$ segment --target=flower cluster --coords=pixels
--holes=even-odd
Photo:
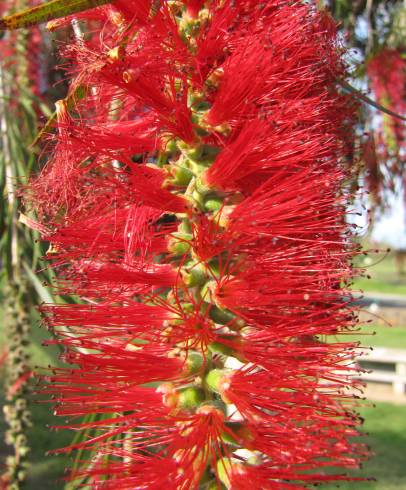
[[[58,124],[52,157],[30,189],[50,247],[48,257],[56,272],[59,293],[79,296],[81,304],[45,305],[42,310],[59,343],[66,347],[63,359],[74,367],[52,369],[45,391],[54,395],[56,413],[71,420],[66,427],[85,430],[86,437],[66,449],[92,450],[92,458],[72,478],[88,478],[93,488],[114,489],[302,489],[313,483],[345,479],[343,469],[357,467],[368,451],[355,438],[359,419],[353,409],[356,343],[336,341],[336,334],[351,333],[357,322],[347,287],[352,278],[351,259],[355,252],[346,218],[349,171],[345,162],[353,114],[351,102],[336,89],[336,79],[346,76],[332,20],[311,2],[278,0],[196,0],[165,2],[116,0],[112,5],[94,9],[74,17],[91,25],[89,35],[76,37],[63,51],[70,60],[71,94],[81,93],[70,112],[65,102],[58,103]],[[57,21],[63,26],[73,18]]]
[[[387,189],[394,191],[400,181],[405,183],[404,170],[406,162],[405,156],[406,144],[406,134],[404,120],[383,113],[378,120],[378,126],[370,129],[367,139],[364,144],[363,156],[366,168],[366,184],[376,203],[382,207],[383,203],[383,191]],[[370,59],[367,65],[367,72],[376,101],[400,116],[404,116],[406,112],[406,95],[405,82],[406,64],[402,56],[401,49],[394,49],[384,48]]]
[[[376,99],[397,114],[402,115],[406,113],[405,90],[405,76],[406,64],[402,56],[401,50],[387,48],[382,50],[369,61],[367,68],[368,76],[370,77],[372,86]],[[403,148],[405,144],[405,137],[404,124],[397,118],[385,116],[388,119],[385,137],[389,148]]]

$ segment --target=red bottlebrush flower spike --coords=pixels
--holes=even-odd
[[[366,168],[366,185],[373,197],[375,206],[384,207],[383,189],[393,190],[396,186],[396,179],[404,181],[405,167],[406,132],[404,122],[387,114],[381,114],[378,127],[366,138],[363,147],[363,157]],[[367,71],[376,101],[400,116],[404,116],[406,112],[406,92],[405,85],[406,64],[402,56],[401,50],[384,48],[370,59],[367,65]]]
[[[368,62],[367,69],[368,75],[371,80],[373,89],[378,102],[383,104],[397,114],[404,115],[406,112],[406,97],[405,80],[406,64],[400,51],[393,49],[383,49]],[[390,116],[385,116],[393,133],[396,144],[399,148],[404,147],[406,137],[403,122]]]
[[[73,89],[83,91],[69,114],[66,105],[60,104],[53,156],[31,187],[31,196],[52,245],[47,256],[56,272],[56,289],[80,297],[83,304],[43,305],[46,325],[57,335],[53,341],[65,347],[63,359],[74,367],[50,370],[44,390],[56,401],[56,413],[72,419],[65,425],[86,434],[80,442],[61,450],[88,449],[90,457],[72,476],[94,489],[242,489],[303,489],[312,484],[346,479],[345,470],[356,466],[367,457],[366,447],[355,438],[360,421],[350,403],[360,388],[355,380],[357,343],[336,341],[336,334],[351,334],[357,321],[348,286],[354,274],[350,263],[356,252],[345,216],[350,197],[346,184],[350,173],[345,160],[354,106],[335,86],[335,79],[346,76],[332,21],[310,2],[270,0],[260,3],[252,0],[190,1],[171,3],[117,1],[77,18],[100,23],[100,35],[74,41],[64,49],[72,63]]]

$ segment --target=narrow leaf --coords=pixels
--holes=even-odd
[[[46,303],[53,303],[53,298],[46,287],[42,284],[38,277],[27,264],[23,261],[23,266],[26,273],[26,276],[32,284],[41,300]]]
[[[112,0],[54,0],[23,11],[0,19],[0,30],[12,30],[24,27],[27,27],[70,15],[76,13],[97,7],[112,2]]]

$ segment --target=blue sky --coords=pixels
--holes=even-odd
[[[385,243],[395,249],[403,248],[406,249],[406,228],[405,224],[406,220],[404,198],[400,191],[394,195],[390,196],[389,201],[390,205],[387,212],[378,219],[375,224],[372,231],[372,238],[377,241]]]

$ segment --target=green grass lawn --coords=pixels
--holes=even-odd
[[[341,335],[334,337],[330,337],[330,341],[360,341],[363,346],[370,347],[368,346],[377,347],[384,347],[400,349],[406,349],[406,327],[394,327],[368,324],[362,328],[359,334],[358,333],[349,335]]]
[[[406,406],[396,406],[384,403],[377,403],[375,408],[371,407],[365,407],[360,411],[365,420],[364,430],[369,434],[367,441],[375,455],[364,466],[362,470],[352,473],[353,476],[370,477],[376,478],[376,482],[358,482],[340,483],[339,488],[343,490],[406,490],[406,467],[405,460],[406,438]],[[337,488],[337,484],[331,484],[320,487],[324,490]]]
[[[391,294],[402,294],[406,295],[406,276],[399,276],[396,267],[393,253],[389,253],[372,253],[365,257],[360,257],[357,264],[358,265],[366,268],[366,273],[371,276],[371,279],[361,277],[357,279],[354,284],[354,289],[360,289],[366,292],[377,292]]]
[[[64,483],[62,479],[65,469],[70,465],[70,457],[63,455],[53,456],[45,454],[50,450],[63,447],[72,442],[72,434],[67,431],[59,431],[51,430],[49,426],[60,424],[65,422],[58,417],[53,417],[50,404],[32,404],[32,411],[33,425],[28,436],[31,446],[31,466],[27,483],[27,488],[34,490],[56,490],[63,489]]]

